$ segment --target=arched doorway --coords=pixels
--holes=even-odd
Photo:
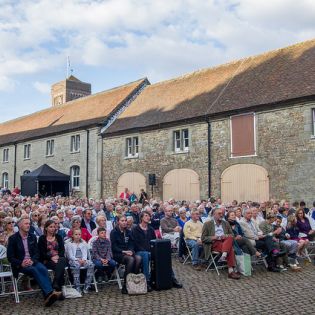
[[[131,193],[133,192],[138,196],[140,192],[140,188],[146,190],[146,182],[145,178],[141,173],[133,172],[126,172],[119,177],[117,185],[117,196],[119,196],[121,192],[123,192],[125,188],[128,188]]]
[[[269,200],[269,182],[268,173],[265,168],[261,166],[253,164],[238,164],[231,166],[224,170],[221,177],[221,198],[224,203],[231,202],[235,199],[239,202],[248,200],[260,202],[267,201]]]
[[[190,169],[175,169],[170,171],[164,176],[163,183],[163,200],[168,200],[173,197],[176,200],[187,200],[192,201],[200,199],[200,187],[199,178],[198,174],[194,171]]]

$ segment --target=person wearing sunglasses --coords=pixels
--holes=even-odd
[[[1,235],[1,239],[0,241],[1,245],[3,245],[7,247],[8,243],[8,238],[16,232],[14,228],[14,222],[12,218],[10,217],[5,217],[3,223],[3,231]]]

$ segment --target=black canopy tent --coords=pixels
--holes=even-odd
[[[35,170],[25,175],[21,176],[21,194],[25,196],[34,196],[35,194],[39,194],[42,196],[50,196],[60,194],[64,196],[69,196],[69,186],[70,176],[57,171],[46,164],[44,164]]]

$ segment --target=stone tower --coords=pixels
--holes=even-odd
[[[76,99],[82,97],[86,96],[91,95],[91,84],[83,82],[78,79],[72,75],[65,80],[53,84],[51,90],[52,106],[57,106]]]

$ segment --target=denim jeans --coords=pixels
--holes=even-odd
[[[150,275],[149,268],[151,256],[150,252],[146,251],[139,251],[135,253],[142,258],[142,271],[145,276],[148,283],[150,279]]]
[[[117,262],[115,260],[111,259],[109,260],[107,265],[103,265],[100,259],[94,259],[93,262],[95,266],[96,269],[101,271],[105,271],[111,274],[114,270],[115,266],[116,268]]]
[[[44,296],[48,296],[53,290],[50,278],[48,274],[48,270],[47,269],[42,263],[38,262],[31,266],[23,268],[20,271],[21,273],[34,277],[34,278],[43,292]]]
[[[192,264],[195,265],[199,263],[200,262],[199,257],[203,247],[202,246],[201,244],[198,244],[196,240],[188,239],[186,241],[187,246],[191,249],[192,259]]]

